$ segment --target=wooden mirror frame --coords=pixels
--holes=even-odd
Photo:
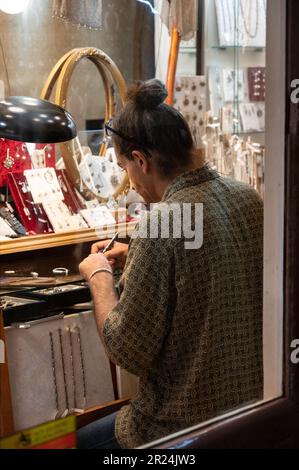
[[[61,58],[52,69],[48,77],[44,86],[40,98],[49,100],[56,83],[56,89],[54,103],[66,109],[67,101],[67,97],[70,81],[76,67],[83,59],[87,58],[95,65],[101,77],[103,83],[105,95],[105,122],[114,116],[115,110],[114,98],[111,85],[115,84],[119,92],[122,104],[125,104],[126,86],[124,78],[116,65],[109,56],[99,49],[88,47],[83,48],[76,48],[70,51]],[[61,143],[61,150],[67,172],[73,184],[79,190],[82,183],[78,164],[73,155],[73,150],[70,142]],[[127,192],[129,185],[128,177],[126,175],[112,196],[116,199],[122,194]],[[107,202],[107,198],[104,198],[93,192],[83,183],[83,193],[86,198],[98,198],[102,202]],[[107,148],[107,143],[104,141],[101,146],[99,156],[105,155]]]

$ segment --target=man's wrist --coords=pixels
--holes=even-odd
[[[113,272],[111,268],[109,267],[107,268],[100,268],[96,269],[92,272],[90,274],[88,278],[88,282],[90,283],[91,282],[96,278],[100,278],[100,276],[108,276],[112,278],[113,278]]]

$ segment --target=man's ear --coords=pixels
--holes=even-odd
[[[142,152],[135,150],[131,154],[133,158],[135,163],[140,169],[143,173],[148,173],[150,166],[150,164],[147,157]]]

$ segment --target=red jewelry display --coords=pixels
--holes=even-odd
[[[36,234],[53,233],[53,228],[43,208],[42,204],[35,204],[28,186],[26,178],[22,173],[9,173],[7,176],[8,186],[23,224],[28,234],[32,235]]]
[[[85,207],[81,202],[77,196],[75,191],[65,171],[66,170],[55,170],[64,198],[65,203],[71,211],[72,213],[76,214],[80,212],[81,210],[85,208]]]
[[[31,163],[29,154],[25,143],[18,141],[9,140],[0,138],[0,187],[6,185],[7,181],[7,175],[11,173],[18,173],[31,168]]]
[[[249,67],[248,70],[248,76],[249,94],[249,98],[251,102],[261,102],[265,101],[266,87],[266,67]]]
[[[35,150],[44,150],[45,154],[45,167],[55,167],[56,160],[55,159],[55,145],[53,144],[36,144],[35,148],[37,149]]]

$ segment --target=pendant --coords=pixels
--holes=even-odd
[[[13,167],[14,163],[14,159],[9,153],[9,149],[7,149],[7,155],[4,161],[3,160],[3,164],[4,168],[9,169],[11,169]]]

